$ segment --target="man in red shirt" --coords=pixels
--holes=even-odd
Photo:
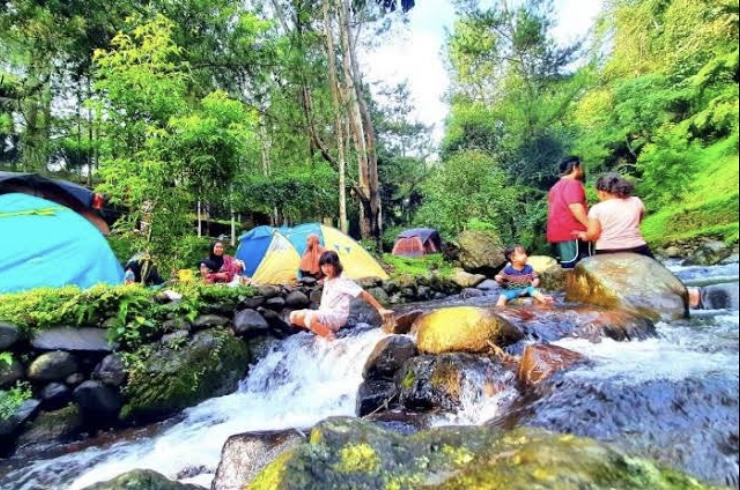
[[[587,230],[588,224],[586,195],[583,183],[585,172],[579,157],[571,156],[560,162],[560,180],[551,189],[548,196],[548,210],[547,239],[553,246],[555,254],[563,268],[572,269],[581,260],[591,255],[590,243],[575,239],[575,233]]]

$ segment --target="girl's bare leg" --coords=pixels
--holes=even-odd
[[[336,338],[335,331],[329,327],[323,324],[318,321],[314,320],[312,323],[311,327],[307,327],[311,331],[315,333],[315,334],[328,340],[335,340]]]
[[[506,297],[502,294],[498,299],[496,307],[502,308],[502,307],[506,306],[507,302],[507,301]]]

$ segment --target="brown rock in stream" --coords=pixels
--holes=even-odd
[[[557,372],[565,369],[577,363],[585,361],[585,358],[581,354],[558,346],[546,344],[534,344],[526,347],[519,366],[518,375],[518,379],[521,384],[525,386],[533,386],[548,378]]]

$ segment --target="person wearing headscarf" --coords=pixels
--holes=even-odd
[[[300,263],[300,272],[303,277],[311,277],[322,280],[323,276],[320,265],[320,260],[321,256],[326,250],[321,246],[319,237],[315,234],[312,234],[307,237],[307,247]]]
[[[211,245],[209,257],[199,263],[200,270],[206,284],[220,283],[231,283],[244,269],[244,262],[224,253],[224,244],[220,241],[216,241]]]

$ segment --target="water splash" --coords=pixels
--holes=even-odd
[[[277,345],[253,368],[236,393],[207,401],[184,412],[184,420],[153,438],[119,443],[103,448],[93,448],[51,460],[35,462],[27,467],[10,473],[0,481],[0,487],[27,490],[58,488],[80,489],[97,482],[108,480],[133,469],[153,469],[174,480],[182,470],[192,467],[204,467],[207,473],[195,479],[200,485],[209,483],[218,465],[223,445],[229,436],[245,432],[294,428],[309,428],[328,416],[354,416],[357,390],[361,382],[364,362],[376,344],[385,334],[375,329],[346,337],[330,343],[308,334],[299,334]]]

